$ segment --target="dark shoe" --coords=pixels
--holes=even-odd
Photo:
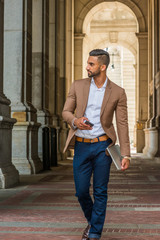
[[[89,240],[89,236],[88,238],[89,235],[89,232],[91,227],[89,224],[84,231],[82,236],[82,240]]]

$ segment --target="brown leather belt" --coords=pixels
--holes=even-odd
[[[78,137],[76,137],[76,141],[88,143],[93,143],[101,141],[106,141],[109,137],[106,135],[105,135],[91,139],[89,139]]]

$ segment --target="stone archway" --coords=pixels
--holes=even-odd
[[[145,123],[147,119],[148,111],[147,98],[148,100],[148,58],[147,54],[148,50],[148,38],[146,21],[145,14],[138,5],[128,0],[128,1],[121,0],[117,1],[113,0],[103,1],[97,1],[99,2],[93,0],[88,2],[88,4],[86,0],[86,5],[83,0],[84,5],[76,11],[75,20],[74,51],[74,65],[75,79],[80,79],[83,75],[83,69],[84,57],[88,52],[87,50],[85,53],[83,46],[87,44],[92,48],[91,42],[86,42],[87,40],[88,29],[86,23],[90,23],[93,17],[102,7],[101,5],[107,3],[112,4],[119,3],[127,7],[129,12],[130,12],[134,15],[137,22],[137,28],[134,32],[135,40],[137,43],[136,47],[133,48],[131,43],[130,47],[136,56],[135,72],[137,73],[137,81],[136,83],[137,91],[136,95],[137,99],[136,110],[136,114],[135,137],[137,145],[137,152],[141,152],[143,148],[145,143],[144,138],[144,133],[143,131]],[[119,38],[119,42],[129,45],[129,43],[125,43],[124,39]],[[112,33],[111,39],[113,36],[113,42],[116,34]]]
[[[97,1],[93,0],[91,0],[79,10],[79,13],[76,19],[75,28],[75,33],[82,33],[83,31],[83,25],[84,19],[85,19],[87,15],[91,10],[92,8],[92,14],[94,14],[93,8],[101,3],[110,2],[118,2],[122,3],[130,8],[134,13],[137,19],[139,27],[139,32],[147,32],[146,23],[143,12],[141,10],[138,6],[138,5],[133,2],[129,0],[109,0],[103,1],[105,0],[99,0],[97,5]]]

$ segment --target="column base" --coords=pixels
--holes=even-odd
[[[154,160],[158,163],[160,163],[160,157],[155,157]]]
[[[42,162],[38,156],[38,129],[40,126],[40,124],[32,122],[19,122],[14,125],[13,130],[13,139],[12,152],[13,156],[12,160],[13,162],[20,174],[35,174],[41,171],[43,168]]]
[[[52,118],[52,125],[56,127],[60,124],[58,124],[59,120],[59,117],[57,115],[53,115]]]
[[[12,163],[10,166],[5,167],[1,167],[0,170],[0,188],[4,188],[3,189],[11,187],[18,184],[19,180],[19,174],[15,167],[14,165],[13,167]]]
[[[35,174],[38,173],[43,170],[43,165],[41,160],[37,155],[37,158],[34,158],[29,160],[32,168],[32,172]]]
[[[29,159],[27,158],[23,159],[17,158],[12,158],[12,162],[13,162],[20,175],[29,175],[38,173],[43,169],[42,162],[41,163],[40,158]]]
[[[143,149],[143,153],[149,158],[153,158],[155,157],[158,150],[158,130],[155,128],[151,128],[143,130],[145,131],[145,148]]]
[[[8,188],[14,185],[18,184],[19,180],[19,174],[14,165],[12,164],[11,159],[11,149],[12,133],[12,129],[13,125],[16,121],[16,120],[9,117],[0,116],[0,144],[1,148],[0,153],[0,188]]]
[[[14,158],[13,156],[12,161],[18,171],[20,175],[31,175],[33,173],[30,162],[29,161],[26,157],[25,159],[20,158],[22,159],[18,158]]]
[[[157,129],[157,135],[158,133],[157,139],[158,143],[157,144],[157,151],[155,157],[160,159],[160,127],[155,128]]]
[[[143,149],[143,154],[146,155],[147,155],[147,154],[149,147],[149,130],[147,127],[145,130],[144,128],[145,140],[145,147]]]
[[[145,139],[144,132],[143,130],[145,126],[145,122],[143,121],[138,121],[136,127],[136,149],[137,153],[141,153],[142,152],[145,145]]]
[[[31,145],[29,161],[31,164],[32,170],[34,174],[35,174],[39,172],[43,169],[43,165],[41,160],[38,155],[38,133],[39,129],[41,126],[41,124],[40,123],[36,123],[30,122],[29,132],[30,140],[29,138]]]
[[[42,110],[38,110],[37,113],[37,120],[41,125],[38,131],[38,155],[41,161],[42,163],[43,161],[43,143],[42,139],[43,135],[43,128],[45,127],[49,127],[49,114]]]

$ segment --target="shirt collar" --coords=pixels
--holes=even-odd
[[[108,77],[106,75],[106,79],[102,87],[100,88],[106,88],[108,79]],[[91,83],[93,84],[97,87],[94,81],[94,78],[92,76]]]

